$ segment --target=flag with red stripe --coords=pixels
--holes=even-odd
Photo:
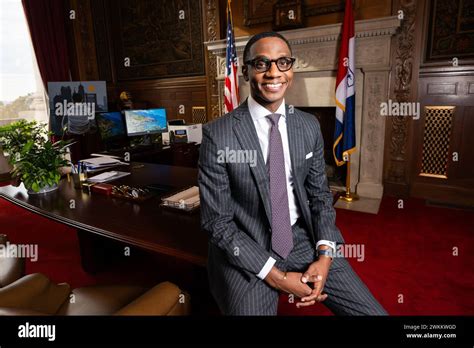
[[[352,0],[346,0],[344,20],[342,31],[342,36],[339,56],[335,98],[336,104],[336,121],[333,150],[333,154],[337,165],[340,166],[344,164],[344,157],[349,154],[355,151],[356,142],[355,135],[355,44],[354,21],[352,5]]]
[[[228,0],[227,7],[227,33],[226,62],[225,85],[224,91],[225,113],[227,113],[231,111],[239,105],[238,77],[237,74],[238,59],[236,53],[232,19],[231,6],[231,0]]]

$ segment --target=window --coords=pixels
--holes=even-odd
[[[39,72],[21,0],[1,0],[0,5],[0,125],[7,124],[19,119],[34,120],[41,122],[48,122],[44,87]]]

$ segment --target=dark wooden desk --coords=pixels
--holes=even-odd
[[[173,163],[173,154],[172,150],[170,146],[166,147],[155,145],[153,146],[144,146],[133,148],[126,148],[120,149],[101,152],[101,153],[109,155],[116,156],[122,159],[126,158],[125,157],[125,153],[129,153],[129,161],[134,162],[138,162],[154,164],[167,165],[177,165]]]
[[[78,229],[82,236],[93,234],[102,236],[134,246],[182,259],[200,266],[204,266],[207,258],[207,235],[200,230],[199,212],[189,215],[164,209],[159,207],[159,197],[154,197],[143,203],[139,204],[94,193],[90,195],[85,191],[75,190],[72,182],[62,179],[58,190],[45,195],[28,195],[23,185],[19,187],[8,186],[0,187],[0,196],[13,203],[40,215],[57,221]],[[130,171],[131,175],[112,182],[114,184],[125,184],[133,186],[143,186],[151,184],[163,184],[175,187],[177,189],[197,184],[197,170],[192,168],[176,167],[163,165],[132,163],[117,170]]]
[[[140,162],[156,164],[168,165],[184,167],[197,168],[199,153],[199,149],[200,145],[195,143],[176,143],[163,147],[158,145],[124,149],[104,152],[103,153],[124,158],[126,151],[131,156],[129,161],[136,162]]]

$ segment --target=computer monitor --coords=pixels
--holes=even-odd
[[[158,109],[138,110],[125,110],[125,120],[127,131],[128,136],[137,136],[160,133],[167,132],[167,124],[166,109],[162,108],[156,108]]]
[[[96,113],[96,123],[104,146],[107,151],[118,149],[120,149],[129,145],[122,113],[120,112],[103,112],[99,113]]]
[[[107,141],[119,138],[123,138],[126,137],[126,131],[124,122],[123,117],[121,112],[104,112],[96,114],[96,120],[97,126],[99,130],[100,135],[103,141]]]

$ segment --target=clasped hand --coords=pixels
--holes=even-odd
[[[270,272],[266,279],[270,286],[290,294],[292,294],[301,299],[296,305],[299,308],[313,305],[317,302],[323,302],[329,295],[322,293],[327,277],[331,263],[330,259],[326,257],[322,257],[317,261],[313,262],[304,273],[296,272],[287,272],[286,279],[283,279],[282,272],[275,268]]]

